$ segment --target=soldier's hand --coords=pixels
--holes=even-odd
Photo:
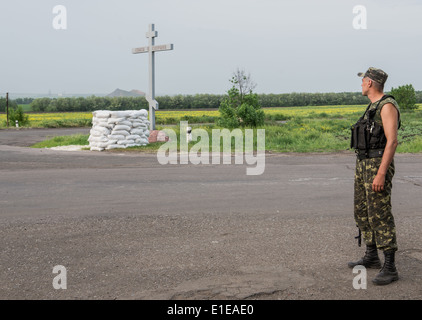
[[[385,179],[385,175],[377,174],[373,181],[372,188],[373,191],[376,192],[382,192],[384,189]]]

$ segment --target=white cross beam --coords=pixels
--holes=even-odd
[[[155,31],[154,24],[149,24],[149,30],[146,34],[146,36],[149,40],[149,45],[145,47],[141,47],[132,49],[133,54],[145,53],[149,53],[149,92],[146,98],[149,104],[150,124],[150,131],[155,130],[155,110],[158,110],[158,103],[155,99],[155,55],[154,57],[155,52],[173,50],[173,44],[159,45],[155,45],[155,39],[158,35],[158,31]]]

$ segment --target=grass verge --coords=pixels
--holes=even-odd
[[[76,134],[75,135],[63,136],[59,136],[49,139],[43,141],[35,144],[30,147],[35,148],[50,148],[60,146],[79,145],[83,146],[89,144],[88,140],[89,136],[90,135]]]
[[[297,152],[301,153],[312,152],[330,152],[349,151],[350,126],[358,120],[366,107],[359,106],[333,106],[331,107],[312,107],[278,108],[266,109],[267,119],[266,125],[260,128],[265,130],[265,150],[275,152]],[[412,112],[402,112],[402,126],[399,131],[399,145],[396,153],[415,153],[422,152],[422,107]],[[45,141],[34,146],[39,148],[72,145],[88,145],[88,135],[76,135],[64,137],[58,137]],[[63,116],[60,120],[50,115],[50,118],[41,118],[38,120],[48,122],[47,127],[78,126],[87,126],[91,119],[82,115],[73,114],[74,119]],[[147,146],[113,150],[108,152],[120,152],[124,150],[130,152],[156,152],[163,143],[154,143]],[[175,131],[178,141],[180,142],[180,127],[174,124],[181,120],[195,121],[194,117],[189,119],[184,112],[182,117],[172,119],[172,123],[167,126],[158,126],[157,129],[171,129]],[[194,128],[201,128],[207,132],[209,139],[209,152],[213,151],[211,139],[213,129],[224,129],[213,125],[197,125],[189,123]],[[189,145],[189,149],[198,143],[192,141]],[[255,143],[254,148],[256,151],[256,128],[254,137]],[[232,138],[232,151],[234,151],[234,138]],[[201,119],[211,121],[210,117]],[[177,112],[167,113],[172,116]],[[223,150],[221,141],[220,149]],[[180,143],[177,149],[180,150]],[[200,114],[196,116],[205,116]]]

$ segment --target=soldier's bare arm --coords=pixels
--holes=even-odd
[[[398,130],[398,112],[394,105],[390,103],[384,105],[381,111],[381,116],[383,124],[384,131],[387,141],[383,156],[382,161],[377,174],[373,181],[372,190],[376,192],[380,192],[384,190],[385,178],[388,168],[392,161],[398,144],[398,138],[397,140]]]

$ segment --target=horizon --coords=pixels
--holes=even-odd
[[[43,93],[18,93],[8,92],[10,100],[27,98],[31,98],[35,99],[40,98],[55,98],[88,97],[92,96],[103,97],[108,95],[118,90],[122,90],[128,92],[134,91],[138,89],[132,89],[128,90],[117,88],[111,92],[107,93]],[[355,91],[323,92],[297,92],[293,91],[291,92],[271,93],[267,93],[253,92],[259,95],[268,95],[275,94],[273,95],[294,94],[336,94],[347,93],[358,94],[362,91]],[[157,94],[156,97],[165,96],[171,96],[170,97],[179,95],[184,96],[207,95],[226,95],[228,92],[220,93],[207,93],[204,92],[200,93],[174,94],[173,95],[167,94]],[[5,98],[7,92],[0,92],[0,98]],[[422,90],[415,90],[416,93],[422,93]],[[391,91],[384,90],[385,94]],[[138,97],[145,97],[143,94]]]

